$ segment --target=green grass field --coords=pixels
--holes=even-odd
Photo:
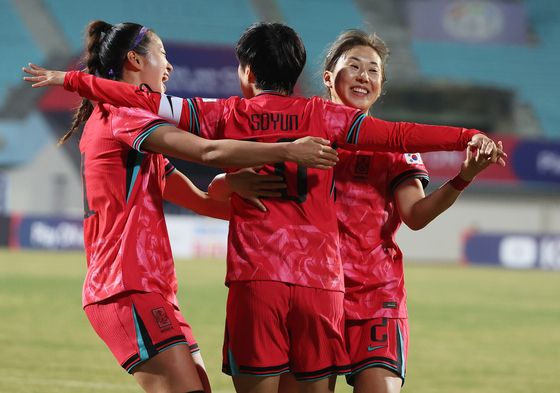
[[[450,265],[410,264],[406,269],[411,337],[407,380],[402,392],[429,393],[560,392],[560,273],[538,271],[519,271]],[[141,392],[134,379],[123,371],[90,326],[81,308],[81,287],[85,271],[85,258],[83,253],[12,252],[0,249],[0,392],[18,393],[91,392]],[[186,319],[191,323],[202,350],[214,392],[234,392],[230,379],[221,373],[221,352],[226,291],[224,283],[225,262],[220,260],[178,260],[179,300]],[[343,379],[338,380],[337,392],[352,392]]]

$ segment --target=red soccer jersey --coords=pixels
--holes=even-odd
[[[337,217],[340,236],[340,250],[343,266],[346,292],[344,305],[347,319],[369,319],[381,317],[396,318],[406,318],[407,316],[402,254],[395,240],[395,235],[402,222],[395,202],[394,191],[402,183],[412,178],[420,178],[426,187],[428,181],[428,175],[419,154],[357,152],[339,151],[340,160],[335,167]]]
[[[175,271],[163,211],[163,193],[165,177],[174,169],[161,154],[147,154],[140,150],[141,141],[155,128],[168,122],[155,118],[151,113],[143,118],[139,112],[145,112],[134,108],[117,108],[107,104],[98,104],[86,124],[80,142],[84,206],[84,236],[87,261],[87,273],[83,289],[83,306],[94,303],[125,291],[131,290],[160,293],[170,302],[177,306],[176,294],[177,286]]]
[[[358,110],[335,104],[317,97],[309,99],[288,97],[272,92],[265,92],[251,99],[181,99],[158,93],[150,93],[131,85],[98,78],[78,72],[69,72],[65,79],[65,89],[77,92],[84,97],[121,106],[139,106],[170,119],[181,128],[203,137],[213,139],[225,138],[269,142],[289,141],[309,135],[322,137],[341,146],[370,150],[403,151],[462,150],[477,131],[443,126],[428,126],[411,123],[391,123],[363,115]],[[288,187],[281,198],[271,199],[268,204],[269,211],[262,213],[235,195],[232,199],[232,215],[230,222],[226,284],[232,281],[257,280],[272,280],[331,290],[343,291],[342,268],[338,251],[338,234],[333,195],[332,172],[298,167],[290,163],[279,163],[262,168],[266,173],[278,173],[285,177]]]

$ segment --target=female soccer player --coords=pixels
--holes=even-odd
[[[408,325],[402,254],[394,238],[402,221],[413,230],[421,229],[453,204],[467,185],[483,170],[493,162],[478,151],[474,155],[472,147],[467,146],[467,156],[457,176],[426,197],[424,191],[429,176],[419,154],[406,154],[339,150],[340,161],[334,169],[337,193],[337,213],[346,292],[344,302],[346,318],[345,330],[346,342],[353,372],[346,378],[356,392],[399,393],[405,378],[405,368],[408,350]],[[388,48],[378,36],[359,30],[349,30],[342,33],[332,45],[325,60],[323,78],[328,98],[337,103],[359,109],[366,115],[379,96],[386,80],[385,67],[389,54]]]
[[[163,211],[162,198],[206,214],[217,209],[212,215],[228,219],[229,206],[219,206],[193,187],[186,177],[173,170],[161,153],[209,165],[224,167],[241,167],[293,161],[300,165],[330,168],[337,155],[319,138],[308,138],[292,143],[251,143],[229,140],[214,141],[203,139],[178,129],[165,120],[139,109],[120,108],[101,102],[95,108],[85,99],[77,112],[73,126],[61,143],[82,123],[87,121],[80,142],[82,161],[84,212],[84,235],[88,269],[83,290],[83,306],[89,321],[125,370],[132,374],[146,392],[176,393],[210,391],[202,360],[190,327],[180,313],[176,296],[177,282]],[[86,72],[137,86],[144,85],[155,92],[163,92],[172,67],[167,60],[161,40],[153,31],[134,23],[111,24],[96,20],[87,26]],[[48,85],[35,76],[23,78],[39,87]],[[51,73],[50,83],[58,76],[64,78],[64,73]],[[38,75],[38,70],[26,69],[29,74]]]
[[[338,233],[332,189],[332,172],[309,170],[296,165],[278,164],[264,167],[264,172],[282,174],[288,185],[279,198],[271,199],[268,211],[261,214],[239,198],[233,196],[226,283],[229,287],[224,355],[224,371],[232,376],[237,392],[269,392],[277,389],[280,374],[291,370],[298,380],[300,391],[333,391],[336,375],[349,371],[343,336],[343,286],[342,267],[338,250]],[[371,149],[404,151],[463,150],[472,138],[485,153],[498,154],[494,143],[478,131],[451,127],[386,122],[366,116],[358,110],[346,107],[315,97],[311,99],[289,97],[305,63],[305,49],[297,33],[285,25],[274,23],[258,23],[247,29],[238,42],[236,53],[240,62],[239,75],[243,93],[249,99],[206,100],[198,98],[182,100],[76,72],[69,72],[64,80],[65,88],[87,97],[123,106],[140,106],[161,114],[171,115],[183,127],[193,133],[210,138],[232,137],[241,139],[278,142],[306,135],[322,136],[343,145]],[[48,71],[37,70],[40,79],[49,78]]]

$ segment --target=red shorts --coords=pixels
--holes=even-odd
[[[368,320],[346,320],[345,333],[347,348],[351,363],[352,369],[351,374],[347,376],[347,382],[353,386],[353,379],[356,374],[365,369],[371,367],[383,367],[389,369],[402,378],[404,383],[408,350],[409,333],[408,324],[408,319],[392,318],[376,318]]]
[[[269,376],[291,371],[298,381],[321,379],[333,375],[344,375],[350,373],[349,360],[345,350],[344,335],[343,293],[271,281],[231,282],[228,295],[225,338],[223,350],[223,372],[232,376],[244,374],[259,376]]]
[[[192,354],[199,351],[191,329],[178,310],[157,293],[128,292],[110,298],[101,302],[86,306],[84,310],[92,326],[101,339],[105,342],[122,367],[128,372],[139,363],[152,357],[169,347],[180,344],[188,344]]]

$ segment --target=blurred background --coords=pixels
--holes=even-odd
[[[406,260],[499,264],[516,268],[560,269],[560,3],[556,0],[305,0],[181,0],[161,2],[142,0],[97,0],[93,3],[71,0],[0,0],[0,38],[1,66],[0,81],[0,247],[42,249],[83,249],[81,222],[83,216],[78,136],[57,148],[57,141],[67,132],[79,98],[59,88],[33,89],[23,81],[21,68],[30,62],[52,69],[79,69],[83,31],[88,22],[99,19],[112,23],[135,22],[153,29],[162,39],[173,67],[167,93],[182,97],[227,97],[240,94],[234,47],[239,36],[250,24],[261,20],[286,22],[300,34],[308,50],[308,61],[295,93],[301,96],[323,95],[321,71],[325,48],[345,29],[360,28],[376,32],[391,49],[385,93],[374,106],[372,115],[385,120],[449,125],[480,129],[496,140],[502,140],[508,156],[506,168],[494,166],[479,175],[451,209],[421,231],[413,232],[403,226],[397,236]],[[195,216],[187,211],[168,204],[166,212],[175,255],[224,257],[228,225],[223,222]],[[423,154],[431,179],[428,194],[458,173],[465,152]],[[174,161],[175,165],[203,190],[220,170]]]

